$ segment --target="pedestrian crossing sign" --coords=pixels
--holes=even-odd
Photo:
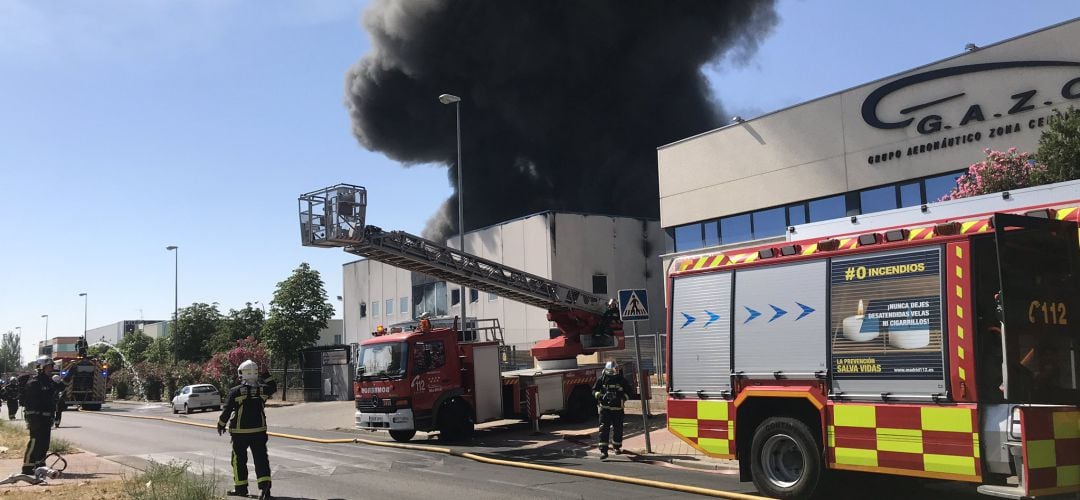
[[[627,290],[619,290],[619,307],[620,317],[622,321],[630,321],[645,320],[649,319],[647,296],[646,290],[642,289],[629,289]]]

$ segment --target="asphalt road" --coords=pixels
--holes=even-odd
[[[608,499],[693,498],[697,496],[658,489],[552,473],[484,464],[448,455],[347,444],[320,444],[272,437],[269,444],[275,498],[353,499],[358,498],[412,498],[428,500],[443,498],[492,499],[519,498],[573,498]],[[195,470],[213,471],[220,475],[222,492],[232,484],[228,437],[218,437],[214,430],[165,422],[109,416],[110,411],[162,415],[161,410],[117,409],[91,413],[65,413],[62,427],[53,433],[105,458],[143,469],[150,460],[159,462],[182,461],[190,463]],[[602,464],[584,457],[566,457],[573,460],[540,462],[679,483],[679,477],[691,478],[700,486],[748,492],[753,488],[729,475],[710,474],[628,462]],[[253,466],[249,463],[249,478],[254,478]],[[319,432],[324,438],[331,433]]]

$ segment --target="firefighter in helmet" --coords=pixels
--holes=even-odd
[[[9,420],[15,420],[19,405],[19,394],[20,390],[19,385],[15,376],[11,376],[7,383],[3,388],[3,398],[8,407]]]
[[[609,361],[593,387],[593,393],[598,403],[599,409],[599,447],[601,454],[601,459],[606,459],[608,455],[609,438],[610,434],[610,443],[616,454],[621,453],[624,417],[623,403],[628,399],[631,392],[631,387],[614,362]]]
[[[64,390],[59,376],[53,374],[53,360],[46,356],[41,356],[35,361],[36,375],[29,380],[21,392],[20,400],[24,408],[24,416],[29,432],[29,438],[22,467],[22,473],[32,475],[35,468],[45,466],[45,458],[49,449],[57,392]]]
[[[271,478],[267,449],[267,430],[265,412],[265,402],[276,390],[276,382],[271,379],[268,372],[260,373],[258,365],[253,360],[247,360],[239,365],[237,372],[242,384],[231,389],[226,397],[225,405],[217,425],[219,436],[228,430],[231,436],[234,489],[227,494],[231,496],[248,496],[247,450],[251,449],[261,500],[270,499]]]

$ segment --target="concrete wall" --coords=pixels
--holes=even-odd
[[[411,273],[401,269],[368,260],[361,260],[345,264],[343,268],[344,277],[343,286],[343,323],[345,343],[355,343],[370,337],[375,328],[380,325],[386,326],[395,323],[408,320],[411,314],[404,315],[399,313],[399,300],[405,296],[411,307]],[[387,316],[384,311],[386,299],[393,299],[394,314]],[[379,302],[378,315],[373,314],[372,302]],[[366,317],[360,317],[361,304],[366,304]]]
[[[1080,106],[1080,81],[1075,80],[1080,62],[1080,21],[1072,21],[935,63],[661,147],[658,151],[661,221],[664,228],[926,176],[960,170],[984,157],[983,148],[1035,150],[1046,118],[1073,105]],[[908,77],[951,67],[954,73],[903,86],[875,101],[870,97],[882,86]],[[977,71],[960,67],[979,64],[1011,64],[1020,61],[1061,61],[1067,64],[1056,66],[1001,67]],[[886,129],[867,120],[862,110],[869,101],[871,114],[884,124],[912,120],[910,124]],[[999,136],[997,128],[1013,126],[1012,132]],[[1024,92],[1036,91],[1025,103]],[[888,152],[900,153],[899,157],[888,158]]]
[[[334,339],[335,335],[341,335],[342,339],[341,343],[348,343],[345,338],[344,333],[344,320],[340,319],[332,319],[328,321],[328,326],[319,332],[319,338],[316,344],[318,346],[322,346],[335,345]]]

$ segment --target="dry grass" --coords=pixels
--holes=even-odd
[[[22,459],[28,440],[28,431],[22,421],[0,420],[0,446],[8,448],[0,454],[0,458],[9,458]]]
[[[72,483],[54,486],[30,487],[0,491],[0,499],[9,500],[35,500],[43,497],[56,500],[111,500],[125,498],[125,487],[123,481],[108,481],[106,482],[94,482]]]

